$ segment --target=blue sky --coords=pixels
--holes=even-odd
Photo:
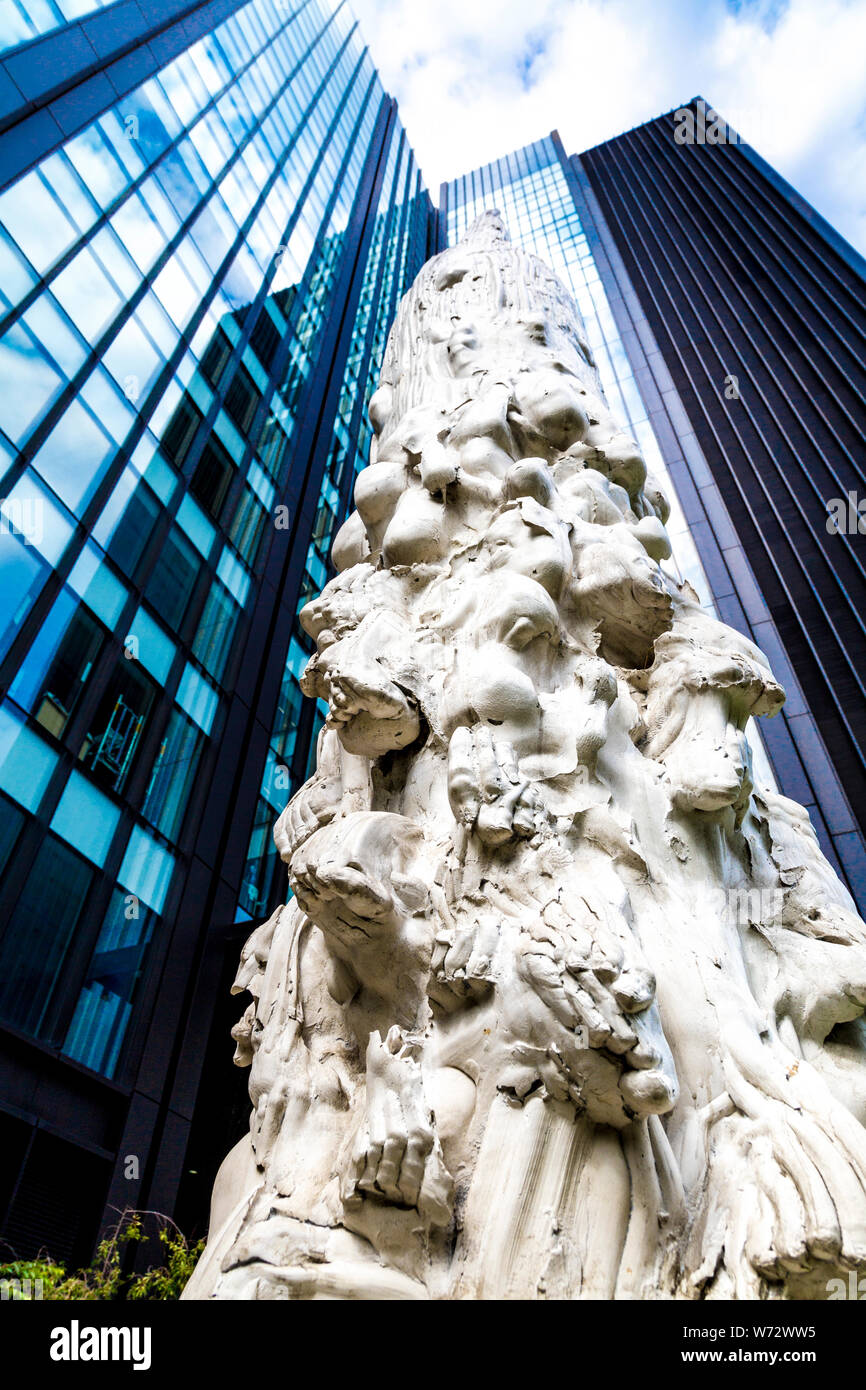
[[[432,192],[437,196],[439,183],[558,128],[569,152],[578,152],[701,94],[842,233],[866,255],[866,0],[350,0],[387,88],[394,96]]]

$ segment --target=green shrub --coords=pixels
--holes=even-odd
[[[170,1219],[157,1213],[130,1210],[122,1212],[117,1224],[100,1242],[93,1260],[87,1268],[69,1272],[64,1264],[46,1257],[0,1264],[0,1283],[7,1280],[7,1297],[21,1301],[40,1297],[45,1300],[174,1300],[178,1298],[194,1269],[204,1247],[204,1240],[190,1246],[183,1234]],[[161,1260],[141,1273],[124,1273],[124,1252],[134,1244],[146,1245],[149,1239],[143,1228],[143,1219],[148,1215],[160,1223],[158,1232]]]

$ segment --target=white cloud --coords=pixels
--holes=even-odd
[[[558,128],[568,152],[580,152],[701,93],[831,222],[860,249],[866,252],[866,0],[652,0],[437,0],[350,0],[387,89],[398,99],[401,115],[435,200],[440,183]]]

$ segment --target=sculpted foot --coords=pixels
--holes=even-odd
[[[460,727],[453,733],[449,747],[448,770],[449,803],[458,822],[473,831],[485,845],[496,846],[517,839],[530,837],[538,831],[543,817],[543,803],[529,780],[520,776],[513,748],[507,741],[497,739],[486,725],[477,725],[472,728]]]

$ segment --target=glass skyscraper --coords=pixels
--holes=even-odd
[[[92,110],[92,64],[76,70],[77,36],[98,47],[89,6],[19,4],[6,19],[6,72],[44,72],[44,91],[20,93],[43,113],[42,144],[0,191],[2,318],[2,447],[0,790],[0,1018],[9,1104],[2,1117],[4,1237],[18,1249],[40,1244],[43,1173],[61,1158],[82,1174],[80,1203],[51,1223],[53,1247],[70,1254],[90,1241],[106,1195],[120,1207],[176,1188],[195,1091],[177,1048],[197,1025],[192,988],[203,959],[234,952],[249,924],[282,894],[271,824],[305,774],[317,713],[303,709],[298,679],[309,654],[296,609],[325,580],[333,532],[346,515],[367,439],[362,415],[397,300],[426,258],[431,207],[393,104],[385,95],[347,6],[312,0],[250,0],[189,43],[185,5],[161,6],[144,53],[153,71],[118,97],[112,64],[101,69],[107,100]],[[60,95],[43,47],[66,34],[67,56]],[[17,157],[31,110],[9,133]],[[138,1179],[123,1176],[122,1155],[134,1155]]]

